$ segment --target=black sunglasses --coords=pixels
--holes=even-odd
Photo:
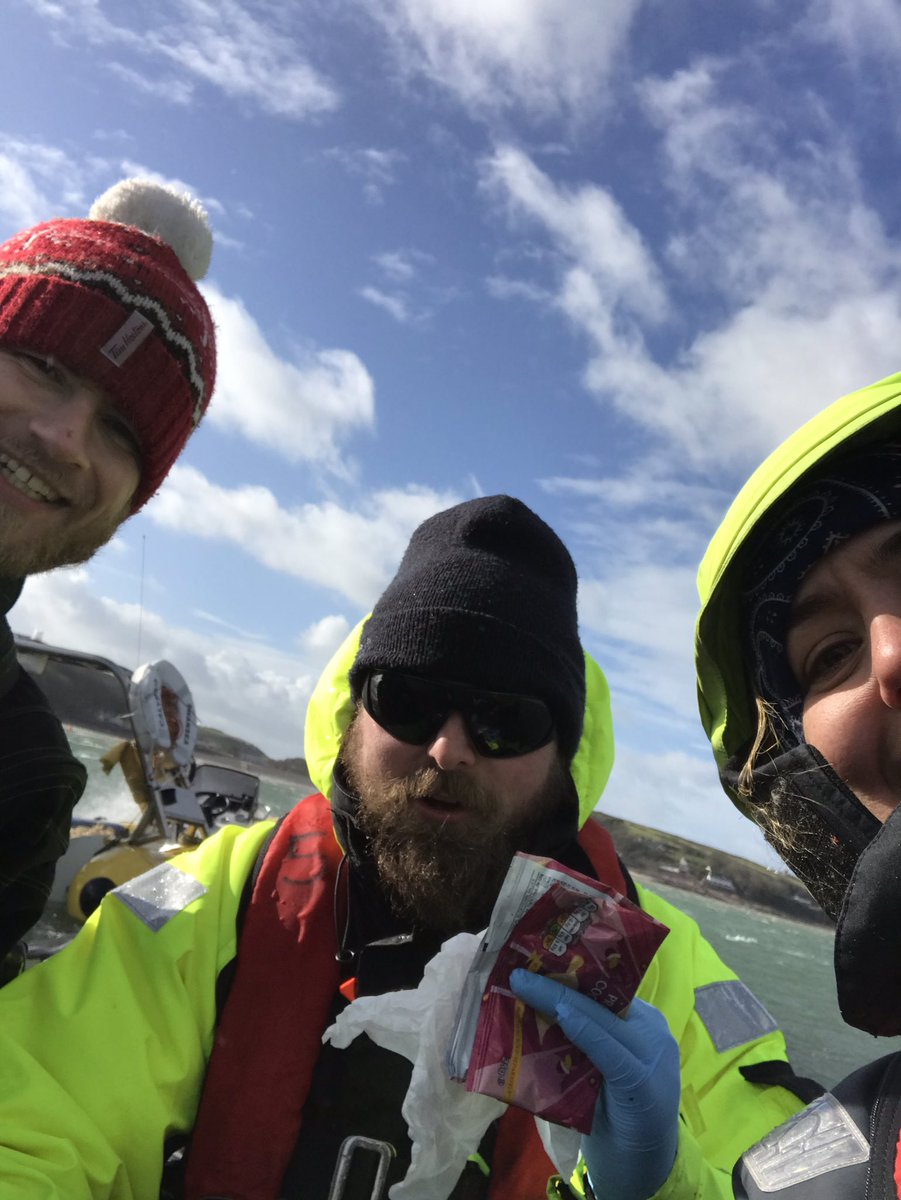
[[[489,691],[453,682],[439,681],[395,671],[374,671],[367,675],[361,691],[362,704],[371,718],[396,739],[412,745],[425,745],[431,742],[453,712],[460,713],[474,747],[482,756],[498,758],[519,756],[535,750],[551,741],[555,732],[553,718],[546,704],[538,698],[513,693]]]

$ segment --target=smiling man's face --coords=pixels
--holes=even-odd
[[[46,356],[0,349],[0,576],[17,577],[87,560],[110,539],[121,522],[128,516],[140,476],[140,456],[134,432],[124,415],[97,389]]]

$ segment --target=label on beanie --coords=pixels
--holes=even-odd
[[[115,365],[120,366],[132,355],[153,331],[153,324],[139,312],[134,311],[114,335],[101,349],[101,353]]]

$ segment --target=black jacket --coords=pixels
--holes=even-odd
[[[72,809],[84,791],[87,775],[84,766],[72,755],[64,730],[38,686],[18,664],[12,634],[4,615],[0,615],[0,962],[41,916],[53,881],[56,861],[67,850]],[[22,585],[20,580],[0,579],[0,614],[5,614],[17,599]]]

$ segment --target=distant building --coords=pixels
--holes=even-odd
[[[713,874],[711,867],[708,865],[704,876],[702,880],[702,884],[713,889],[729,893],[735,894],[737,890],[733,881],[728,877]]]
[[[678,875],[684,875],[690,873],[690,866],[684,855],[680,857],[679,861],[676,865],[669,863],[660,864],[660,870],[669,874]]]

